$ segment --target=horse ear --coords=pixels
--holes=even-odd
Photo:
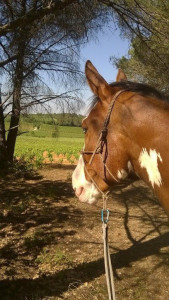
[[[127,78],[125,74],[121,68],[120,70],[119,68],[118,73],[116,77],[116,81],[127,81]]]
[[[108,84],[103,77],[99,74],[97,70],[89,60],[86,62],[85,71],[85,72],[88,84],[95,95],[102,99],[103,98],[107,97],[109,92],[110,88]]]

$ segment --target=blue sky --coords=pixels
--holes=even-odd
[[[103,33],[101,32],[97,37],[97,41],[91,41],[87,44],[85,45],[81,51],[81,62],[82,70],[84,70],[86,60],[91,60],[91,61],[97,69],[101,75],[105,78],[107,82],[111,82],[116,80],[115,79],[117,74],[117,69],[110,62],[110,57],[113,56],[120,57],[128,54],[129,45],[129,41],[126,39],[121,39],[119,30],[115,30],[105,29]],[[84,93],[84,97],[85,99],[89,98],[92,94],[89,89],[88,90],[86,86],[86,92]]]

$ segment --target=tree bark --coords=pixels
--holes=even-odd
[[[18,55],[16,63],[16,67],[14,76],[13,85],[13,100],[12,113],[10,123],[10,129],[8,134],[7,143],[7,155],[8,161],[13,161],[15,146],[17,135],[20,117],[20,112],[21,94],[23,81],[24,69],[24,54],[26,42],[26,38],[24,32],[21,33],[18,45]]]
[[[7,160],[7,153],[6,144],[5,131],[5,127],[4,118],[2,102],[1,97],[1,90],[0,93],[0,167],[4,166],[4,165]]]

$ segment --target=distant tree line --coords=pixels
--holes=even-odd
[[[75,114],[76,113],[69,113],[51,114],[44,114],[41,113],[37,114],[32,114],[22,115],[20,118],[20,123],[22,124],[26,123],[30,123],[34,125],[32,126],[37,128],[37,129],[43,124],[63,126],[74,126],[79,127],[81,126],[81,122],[84,116]],[[10,122],[10,117],[7,117],[6,122]]]

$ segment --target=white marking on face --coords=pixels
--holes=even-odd
[[[140,154],[139,159],[140,166],[143,168],[145,168],[148,174],[149,180],[154,188],[154,184],[158,185],[159,187],[162,183],[162,180],[160,172],[158,166],[158,159],[161,163],[162,161],[162,159],[160,153],[156,152],[156,150],[154,150],[150,149],[149,154],[148,151],[144,148],[143,148]]]
[[[127,171],[123,169],[119,170],[118,169],[117,175],[118,179],[122,180],[126,178],[128,175]]]
[[[80,201],[90,203],[88,204],[92,204],[97,201],[100,196],[100,194],[98,190],[96,188],[93,182],[88,182],[90,181],[86,180],[84,170],[84,163],[83,158],[84,157],[80,156],[77,167],[76,168],[73,173],[72,178],[72,185],[75,192]]]
[[[133,171],[133,167],[130,161],[128,161],[127,165],[129,173]]]

